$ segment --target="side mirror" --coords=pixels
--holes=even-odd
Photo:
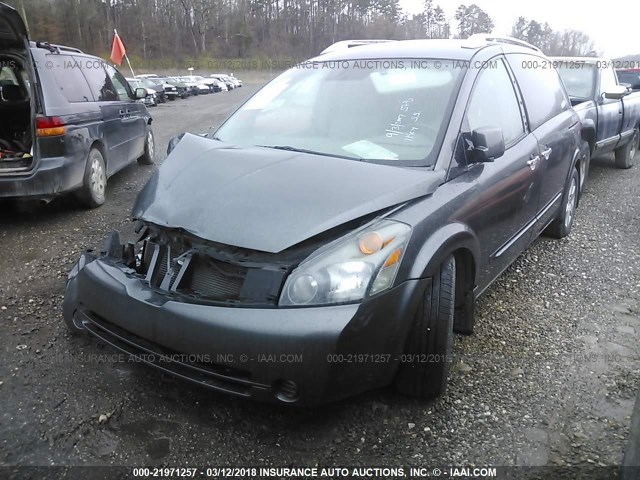
[[[504,155],[505,151],[505,144],[502,129],[495,127],[483,127],[473,131],[471,135],[471,140],[473,144],[472,158],[475,163],[493,162],[496,159]]]
[[[184,137],[185,133],[182,133],[182,134],[172,137],[169,142],[167,149],[167,155],[168,155],[175,149],[177,145],[183,137]]]
[[[618,100],[622,98],[628,94],[628,90],[626,86],[622,85],[616,85],[611,87],[603,93],[603,97],[607,99],[613,99]]]
[[[144,99],[147,95],[147,89],[145,88],[143,88],[139,87],[141,88],[136,88],[135,93],[135,98],[138,99]]]

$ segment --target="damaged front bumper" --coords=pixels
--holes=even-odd
[[[293,308],[212,305],[176,291],[163,291],[149,283],[116,254],[106,254],[98,258],[91,253],[84,253],[70,274],[64,301],[64,318],[75,330],[83,330],[148,364],[180,377],[221,392],[263,401],[312,405],[335,400],[389,384],[394,377],[414,311],[429,279],[407,281],[384,294],[361,303],[319,307]]]

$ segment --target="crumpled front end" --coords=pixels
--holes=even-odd
[[[140,232],[139,242],[123,244],[117,231],[109,236],[103,256],[85,252],[71,272],[64,301],[64,318],[75,331],[84,331],[156,368],[221,392],[266,401],[311,405],[326,402],[388,384],[395,374],[413,312],[427,280],[408,281],[377,297],[358,303],[306,308],[278,308],[279,294],[287,275],[297,263],[316,247],[313,242],[280,254],[269,254],[205,242],[186,233],[147,225]]]

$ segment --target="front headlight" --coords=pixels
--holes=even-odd
[[[365,297],[379,293],[392,286],[399,268],[412,228],[404,223],[384,219],[362,228],[316,251],[299,265],[286,280],[280,299],[279,306],[291,306],[333,304],[361,300]]]

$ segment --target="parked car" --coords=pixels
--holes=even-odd
[[[198,85],[199,93],[202,94],[215,93],[215,88],[216,80],[211,78],[207,78],[200,76],[193,75],[186,77],[186,79],[197,84]]]
[[[219,92],[225,92],[229,91],[225,83],[219,80],[212,78],[210,79],[214,82],[213,84],[213,88],[214,92],[218,93]]]
[[[184,82],[178,77],[167,77],[167,83],[175,87],[176,87],[179,97],[183,99],[188,98],[192,94],[192,90],[189,85]]]
[[[640,94],[630,94],[626,87],[619,85],[617,77],[610,61],[587,57],[555,57],[554,62],[570,96],[572,104],[579,115],[582,125],[583,149],[583,161],[588,166],[591,156],[615,152],[615,167],[625,169],[630,168],[637,152],[640,135],[638,129],[640,122]]]
[[[243,81],[237,78],[232,75],[229,76],[229,77],[234,83],[234,88],[239,88],[243,86]]]
[[[138,88],[144,89],[146,92],[146,96],[140,100],[143,103],[147,106],[157,106],[158,102],[157,100],[155,88],[149,88],[143,83],[142,79],[130,78],[125,78],[131,87],[134,91]]]
[[[74,192],[83,205],[92,208],[104,204],[107,180],[110,176],[136,160],[143,164],[152,164],[154,156],[154,139],[151,125],[152,119],[146,107],[136,100],[147,96],[146,89],[133,90],[119,72],[99,58],[84,54],[78,49],[44,43],[29,42],[25,26],[17,11],[0,2],[0,149],[0,198],[25,198],[47,202],[60,194]]]
[[[202,90],[200,90],[200,85],[196,82],[193,81],[186,77],[176,77],[178,81],[179,81],[185,84],[189,89],[189,94],[192,95],[200,95],[201,92],[202,94]],[[207,90],[209,90],[208,87]]]
[[[449,372],[453,333],[473,333],[475,299],[543,232],[559,239],[570,234],[576,214],[581,169],[579,121],[555,69],[526,69],[526,61],[548,61],[538,49],[500,40],[417,40],[368,45],[323,55],[312,61],[338,63],[345,68],[292,68],[265,86],[212,133],[203,137],[189,134],[172,141],[170,155],[139,194],[133,212],[139,234],[131,244],[114,231],[107,239],[104,256],[85,252],[69,275],[63,308],[65,322],[72,333],[88,333],[155,366],[218,391],[268,401],[306,405],[330,401],[394,382],[400,392],[428,398],[443,393]],[[463,68],[459,65],[486,65],[490,68]]]
[[[162,84],[166,96],[168,100],[173,101],[182,96],[180,91],[179,91],[177,86],[172,83],[169,83],[169,78],[165,77],[159,77],[154,80]]]
[[[156,77],[150,77],[148,78],[142,78],[141,80],[143,86],[149,89],[154,89],[157,103],[166,103],[167,97],[165,90],[165,85]]]
[[[640,68],[636,68],[632,69],[622,69],[616,70],[617,75],[618,79],[621,84],[626,84],[634,91],[640,91]]]
[[[221,74],[212,74],[210,78],[214,78],[222,82],[226,85],[228,90],[232,90],[235,88],[235,84],[233,80],[230,79],[227,75]]]

